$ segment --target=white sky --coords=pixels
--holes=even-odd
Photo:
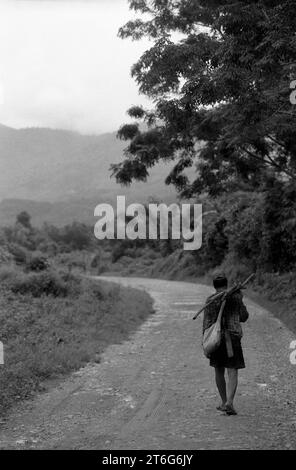
[[[0,123],[17,128],[30,126],[49,127],[77,130],[84,133],[99,133],[117,130],[122,123],[128,121],[126,110],[133,104],[149,105],[145,97],[138,95],[137,85],[130,76],[130,68],[149,45],[148,41],[133,42],[129,39],[122,40],[117,37],[118,28],[133,17],[134,13],[128,10],[128,0],[0,0]]]

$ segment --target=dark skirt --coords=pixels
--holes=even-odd
[[[221,343],[219,347],[215,352],[211,354],[210,359],[210,366],[215,367],[219,367],[239,369],[245,368],[245,364],[242,347],[241,345],[241,341],[239,337],[234,335],[231,335],[232,346],[234,355],[230,358],[228,357],[227,352],[225,339],[223,336]]]

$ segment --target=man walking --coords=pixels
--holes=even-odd
[[[221,399],[221,404],[216,409],[224,412],[228,415],[236,415],[237,413],[234,408],[233,404],[238,382],[238,369],[246,368],[241,344],[242,330],[240,323],[246,321],[249,316],[248,312],[242,300],[242,294],[240,290],[227,297],[223,312],[222,321],[222,336],[221,343],[218,349],[211,354],[210,359],[210,366],[215,367],[215,375],[216,383]],[[203,323],[203,332],[216,322],[221,304],[221,300],[217,299],[205,308]],[[227,278],[224,274],[220,274],[213,279],[213,285],[216,290],[215,294],[225,291],[228,286],[228,282]],[[228,382],[226,387],[225,374],[225,369],[227,369],[228,377]],[[207,299],[207,303],[211,300],[212,296]]]

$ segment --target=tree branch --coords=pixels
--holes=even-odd
[[[255,154],[247,149],[243,147],[242,146],[242,150],[246,152],[247,154],[261,163],[262,165],[267,164],[276,168],[281,172],[286,174],[288,176],[293,180],[296,180],[296,174],[287,169],[284,169],[278,164],[269,156],[268,155],[268,160],[265,160],[263,156],[263,158],[257,157],[259,156]]]

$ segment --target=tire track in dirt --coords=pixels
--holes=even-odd
[[[140,428],[146,428],[153,424],[153,420],[157,415],[157,413],[161,411],[165,404],[165,395],[162,389],[161,385],[154,388],[153,389],[144,403],[131,420],[126,423],[121,430],[119,437],[126,437],[126,435],[135,431],[138,432]]]

